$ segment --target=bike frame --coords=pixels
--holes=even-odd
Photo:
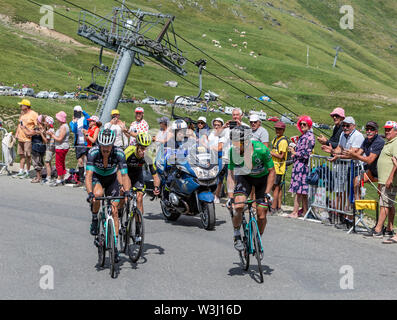
[[[254,249],[252,233],[252,224],[251,222],[253,221],[258,234],[260,234],[259,229],[256,218],[256,214],[253,212],[252,207],[252,203],[250,203],[249,205],[248,203],[249,213],[249,222],[247,223],[246,224],[244,232],[248,238],[248,243],[249,247],[248,249],[250,254],[254,254]],[[261,249],[262,252],[263,250],[262,241],[260,236],[258,236]],[[245,221],[245,211],[243,211],[243,221]]]

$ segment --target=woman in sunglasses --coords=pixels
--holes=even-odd
[[[289,192],[296,194],[294,202],[294,208],[292,213],[287,217],[294,218],[298,218],[299,205],[302,204],[303,211],[305,214],[308,210],[308,193],[309,187],[306,182],[306,178],[309,173],[309,158],[315,146],[315,138],[313,133],[311,130],[313,122],[309,116],[301,116],[297,123],[297,127],[301,134],[295,148],[289,147],[294,163],[291,178],[291,182]]]

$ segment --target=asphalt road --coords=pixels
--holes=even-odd
[[[145,216],[146,236],[143,259],[132,265],[126,256],[122,256],[119,276],[111,280],[108,268],[97,269],[97,251],[93,244],[93,237],[89,235],[90,216],[84,190],[67,187],[54,188],[33,184],[28,181],[2,176],[0,182],[0,299],[239,299],[394,299],[397,293],[396,265],[397,261],[397,245],[383,245],[380,240],[365,239],[360,235],[349,235],[339,230],[316,223],[279,217],[269,217],[269,222],[263,238],[265,248],[264,265],[264,283],[258,283],[256,263],[246,272],[242,270],[237,253],[233,247],[231,221],[228,213],[221,205],[216,206],[217,224],[215,232],[202,229],[198,218],[182,216],[178,221],[171,223],[165,221],[158,202],[145,201]],[[348,289],[344,280],[348,275],[350,280]],[[48,280],[53,271],[53,282]]]

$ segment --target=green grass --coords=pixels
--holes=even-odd
[[[397,2],[393,0],[376,1],[368,0],[357,0],[352,3],[355,13],[354,30],[342,30],[339,26],[340,15],[339,8],[347,3],[341,0],[315,1],[311,0],[267,1],[255,0],[249,1],[217,0],[215,8],[209,0],[197,1],[198,7],[191,1],[138,0],[126,3],[130,8],[176,15],[174,25],[176,32],[245,79],[254,84],[260,91],[253,88],[200,52],[178,38],[178,44],[190,60],[208,59],[207,69],[252,96],[258,97],[265,93],[287,106],[297,114],[309,114],[315,122],[332,123],[329,112],[337,106],[345,107],[346,114],[354,116],[360,129],[369,119],[383,123],[387,120],[397,118],[397,50],[395,20],[397,13]],[[0,24],[0,82],[6,85],[34,84],[34,90],[74,91],[79,83],[83,88],[91,82],[90,70],[93,64],[98,64],[98,52],[92,43],[77,35],[77,24],[60,16],[54,15],[55,30],[82,43],[84,47],[58,41],[39,34],[29,34],[14,25]],[[197,95],[197,89],[175,75],[144,59],[145,68],[133,67],[123,93],[125,97],[145,98],[144,91],[155,97],[170,100],[176,95]],[[221,98],[245,111],[262,109],[270,115],[287,111],[274,101],[263,105],[248,98],[242,93],[204,72],[203,87],[219,93]],[[0,13],[7,15],[16,23],[32,22],[39,23],[41,16],[39,8],[25,0],[3,0]],[[64,109],[70,118],[72,109],[76,102],[34,100],[34,107],[41,112],[53,115],[59,110]],[[119,6],[115,1],[95,0],[72,0],[77,4],[102,15],[110,13],[112,6]],[[39,3],[53,5],[55,10],[74,19],[78,19],[80,10],[60,0],[43,0]],[[16,98],[0,97],[0,117],[16,112]],[[119,104],[123,119],[131,123],[134,106]],[[186,79],[198,84],[197,68],[188,62]],[[146,107],[145,117],[153,127],[158,115]],[[336,45],[343,47],[336,68],[332,68]],[[178,88],[170,88],[163,85],[166,80],[175,80],[179,82]],[[108,66],[112,65],[113,53],[106,52],[103,62]],[[91,114],[96,108],[96,103],[83,103]],[[288,85],[287,90],[272,85],[279,80]],[[286,135],[296,135],[299,131],[289,126]],[[310,49],[310,63],[306,67],[306,53],[308,45]],[[222,48],[213,47],[212,39],[220,40]],[[210,121],[220,114],[210,113],[206,115]],[[154,37],[161,29],[155,28],[149,34]],[[243,39],[234,29],[247,32]],[[98,76],[98,82],[104,83],[104,77]],[[73,157],[69,153],[68,162],[73,163]],[[247,48],[242,47],[244,40],[248,43]],[[231,43],[238,44],[237,48],[232,48]],[[257,59],[249,55],[252,50]],[[198,118],[199,113],[191,115]],[[317,145],[315,152],[320,152]]]

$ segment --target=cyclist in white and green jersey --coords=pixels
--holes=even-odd
[[[275,177],[275,169],[269,149],[263,143],[256,141],[251,141],[251,134],[250,130],[242,126],[236,126],[230,133],[230,138],[232,145],[229,151],[229,163],[228,167],[232,183],[228,187],[229,194],[228,207],[234,202],[238,203],[246,201],[250,194],[253,186],[255,187],[255,191],[256,199],[266,199],[270,202],[272,201],[271,192]],[[234,243],[236,250],[242,251],[244,248],[241,238],[240,230],[242,222],[242,215],[245,204],[234,204],[234,211],[233,221],[234,233]],[[267,208],[265,200],[257,203],[257,220],[260,233],[262,236],[267,222],[266,218]]]

